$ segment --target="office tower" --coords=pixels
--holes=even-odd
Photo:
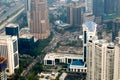
[[[87,42],[92,39],[92,38],[96,36],[96,32],[97,24],[91,21],[87,21],[89,22],[86,22],[82,25],[83,29],[83,48],[84,60],[86,63],[86,59],[87,49]]]
[[[93,0],[93,15],[95,15],[95,20],[94,21],[98,24],[100,24],[102,20],[102,16],[104,13],[104,0]]]
[[[104,0],[104,13],[107,14],[111,14],[115,13],[115,2],[117,1],[109,0]]]
[[[83,9],[84,7],[80,5],[78,4],[80,3],[75,2],[74,3],[70,3],[67,7],[67,23],[71,25],[78,26],[80,26],[82,23],[82,14],[84,10]]]
[[[5,68],[6,70],[7,67],[7,59],[4,57],[0,57],[0,80],[7,80],[7,76]]]
[[[18,51],[19,49],[19,53],[26,54],[27,52],[27,54],[31,53],[31,52],[34,48],[34,37],[31,33],[30,35],[30,29],[28,28],[22,28],[19,32],[19,40],[18,45],[19,43]]]
[[[112,28],[112,40],[113,42],[118,35],[119,30],[120,32],[120,18],[117,18],[112,21],[112,26],[111,24]]]
[[[30,34],[24,34],[20,36],[19,39],[19,52],[24,54],[25,52],[25,54],[28,53],[28,54],[31,53],[34,48],[34,36]]]
[[[86,6],[86,12],[88,12],[92,14],[93,12],[93,0],[85,0]]]
[[[19,67],[19,60],[18,49],[18,45],[17,36],[11,36],[13,37],[9,36],[0,36],[0,56],[6,57],[7,59],[7,70],[6,71],[8,75],[10,75],[14,74],[14,70]]]
[[[120,16],[120,0],[118,0],[114,1],[117,3],[115,3],[116,9],[116,13],[119,18]]]
[[[35,38],[39,39],[43,39],[48,38],[48,37],[50,34],[49,24],[48,13],[47,4],[47,0],[31,0],[30,16],[30,33],[34,35]]]
[[[25,6],[25,12],[27,15],[27,19],[29,29],[30,27],[30,16],[31,4],[31,0],[24,0]]]
[[[94,13],[95,17],[99,17],[103,15],[104,11],[104,0],[93,0],[93,15]]]
[[[9,23],[9,24],[5,26],[5,31],[6,35],[16,36],[19,37],[19,25],[17,24]]]
[[[87,75],[87,79],[90,80],[115,80],[113,79],[114,77],[114,62],[115,56],[114,58],[115,54],[115,49],[113,48],[115,48],[113,43],[107,43],[106,40],[98,40],[94,41],[95,40],[88,42],[87,49],[88,47],[87,60],[87,68],[88,70]]]

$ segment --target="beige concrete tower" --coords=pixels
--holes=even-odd
[[[114,80],[120,80],[120,36],[116,38],[115,43],[116,43],[115,46],[115,54],[114,67]]]
[[[88,42],[88,46],[87,44],[88,49],[87,64],[87,68],[88,70],[87,75],[87,79],[90,80],[115,80],[113,79],[114,77],[114,70],[115,68],[114,67],[115,51],[114,47],[115,48],[113,43],[107,43],[106,40],[94,40],[96,41],[92,41]],[[114,79],[117,80],[119,79]]]
[[[49,34],[50,36],[49,24],[48,13],[47,4],[47,0],[31,0],[31,6],[30,10],[31,8],[30,13],[30,30],[31,34],[33,34],[35,38],[39,39],[43,39],[48,38]]]
[[[83,8],[82,10],[83,6],[84,5],[80,5],[77,1],[74,1],[74,2],[67,5],[67,23],[71,25],[78,26],[80,26],[82,23],[82,18]]]

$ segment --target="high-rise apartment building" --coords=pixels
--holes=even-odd
[[[119,37],[116,38],[115,43],[116,43],[115,48],[115,55],[114,68],[114,80],[120,80],[120,34]]]
[[[96,32],[97,24],[91,21],[87,21],[89,22],[86,22],[82,25],[83,29],[83,47],[84,61],[86,62],[87,48],[87,42],[96,36]]]
[[[89,41],[87,45],[87,51],[88,49],[87,56],[87,68],[88,70],[87,75],[87,79],[90,80],[115,80],[113,79],[114,77],[114,68],[115,70],[114,66],[114,62],[115,56],[114,58],[115,54],[115,47],[113,43],[107,43],[106,40],[92,40],[94,41]]]
[[[48,37],[50,34],[49,24],[48,13],[47,4],[47,0],[31,0],[31,1],[30,5],[31,3],[30,11],[30,33],[34,35],[35,38],[39,39],[43,39],[48,38]]]
[[[17,68],[19,68],[19,61],[18,48],[18,43],[17,36],[11,36],[13,37],[9,36],[0,36],[0,56],[6,57],[7,59],[7,74],[10,75],[14,74],[14,70]]]
[[[77,2],[73,2],[75,3],[70,3],[67,7],[67,23],[71,25],[75,25],[80,26],[82,23],[82,14],[84,11],[84,7],[78,4],[80,3]]]

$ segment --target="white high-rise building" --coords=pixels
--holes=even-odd
[[[114,66],[114,62],[115,56],[114,58],[115,54],[115,48],[113,43],[107,43],[107,41],[105,40],[91,40],[93,41],[89,41],[87,45],[87,51],[88,49],[87,54],[87,72],[88,70],[87,75],[87,80],[115,80],[113,79],[114,77],[114,68],[115,70]],[[117,80],[119,79],[114,79]]]
[[[19,60],[18,47],[18,43],[17,36],[0,36],[0,56],[6,57],[7,59],[7,70],[6,70],[8,75],[10,75],[14,74],[14,70],[17,68],[19,68]]]
[[[102,39],[100,40],[97,39],[96,30],[97,24],[96,24],[93,22],[87,22],[82,25],[83,27],[83,47],[84,57],[84,61],[86,61],[87,67],[87,80],[120,80],[120,37],[116,38],[116,42],[114,46],[114,43],[109,43],[105,40]]]
[[[89,22],[86,22],[82,25],[83,29],[83,48],[84,60],[86,63],[86,59],[87,49],[87,42],[90,40],[92,40],[92,38],[96,37],[96,32],[97,24],[91,21],[87,21]]]
[[[117,37],[116,40],[115,51],[115,55],[114,68],[114,80],[120,80],[120,37]]]

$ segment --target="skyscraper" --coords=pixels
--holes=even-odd
[[[72,2],[74,3],[70,3],[67,7],[67,23],[71,25],[75,25],[80,26],[82,23],[82,16],[83,10],[83,6],[79,5],[79,3],[77,2]]]
[[[86,6],[86,12],[88,12],[92,14],[93,12],[93,0],[85,0]]]
[[[115,3],[116,9],[116,13],[119,18],[120,16],[120,0],[116,0]]]
[[[114,66],[114,62],[115,56],[114,58],[115,53],[115,49],[113,48],[115,48],[113,43],[107,43],[106,40],[94,40],[89,42],[88,41],[87,50],[88,50],[87,57],[87,68],[88,70],[87,75],[87,79],[90,80],[119,80],[117,79],[113,79],[114,77],[114,68],[115,70]]]
[[[99,17],[103,15],[104,11],[104,0],[93,0],[93,15],[94,13],[95,17]]]
[[[30,12],[31,8],[30,10],[31,6],[31,0],[24,0],[25,6],[25,11],[27,15],[27,18],[28,26],[30,29]]]
[[[102,20],[102,16],[104,13],[104,0],[93,0],[93,15],[95,16],[95,20],[94,21],[98,24],[100,24]]]
[[[115,43],[116,43],[115,48],[115,55],[114,68],[114,80],[120,80],[120,34],[118,38],[117,36]]]
[[[7,74],[10,75],[14,74],[14,70],[19,67],[19,60],[18,49],[18,45],[17,36],[11,36],[13,37],[9,36],[0,36],[0,56],[6,57],[7,59]]]
[[[48,37],[50,34],[49,24],[48,13],[47,4],[47,0],[31,0],[30,16],[30,33],[34,35],[35,38],[39,39],[43,39],[48,38]]]
[[[113,42],[118,35],[119,30],[120,32],[120,18],[118,18],[114,19],[111,23],[112,23],[111,27],[112,25],[112,40]]]
[[[96,36],[96,32],[97,24],[91,21],[87,21],[89,22],[86,22],[82,25],[83,29],[83,41],[84,39],[83,44],[83,49],[84,61],[86,62],[87,48],[87,43],[90,39],[91,41],[93,37],[94,38]]]
[[[104,13],[107,14],[111,14],[115,13],[115,2],[117,1],[109,0],[104,0]]]

